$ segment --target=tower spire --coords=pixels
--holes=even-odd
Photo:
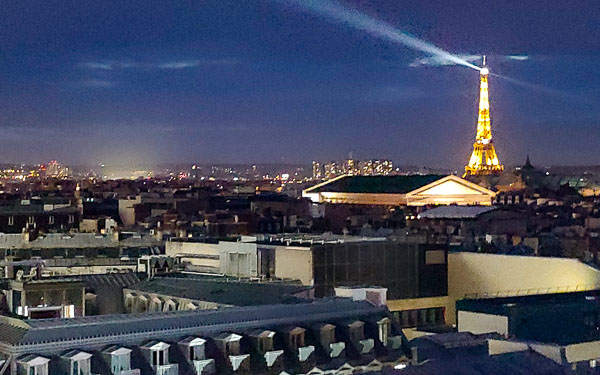
[[[489,70],[486,64],[486,57],[484,54],[480,74],[480,88],[479,111],[475,143],[473,145],[473,151],[465,170],[465,176],[470,175],[482,175],[500,172],[505,168],[499,162],[492,140],[490,111],[488,87],[488,80]]]

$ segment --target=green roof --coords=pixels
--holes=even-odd
[[[384,194],[405,194],[429,184],[444,177],[443,175],[403,175],[401,176],[345,176],[315,188],[308,189],[310,193],[332,192],[341,193],[361,193]]]

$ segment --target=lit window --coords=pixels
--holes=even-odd
[[[8,221],[8,225],[10,226],[14,225],[14,216],[9,216]]]
[[[68,220],[69,224],[73,224],[75,220],[74,215],[69,215],[69,216]]]
[[[35,217],[33,216],[29,216],[28,219],[28,223],[30,224],[34,224],[35,222]]]
[[[54,224],[55,220],[53,215],[52,215],[50,216],[49,217],[49,223],[50,225]]]

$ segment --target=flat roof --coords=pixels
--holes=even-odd
[[[263,283],[247,281],[233,281],[211,278],[187,277],[158,277],[151,280],[145,280],[135,285],[129,286],[129,290],[169,296],[236,306],[244,306],[299,302],[292,295],[311,289],[311,287],[277,282]]]

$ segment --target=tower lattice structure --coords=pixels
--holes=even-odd
[[[479,112],[477,127],[476,138],[471,156],[468,163],[465,167],[465,172],[464,176],[473,175],[483,175],[497,173],[504,170],[504,166],[500,164],[492,140],[488,84],[488,80],[489,70],[486,65],[484,56],[483,61],[483,65],[480,71],[480,89]]]

